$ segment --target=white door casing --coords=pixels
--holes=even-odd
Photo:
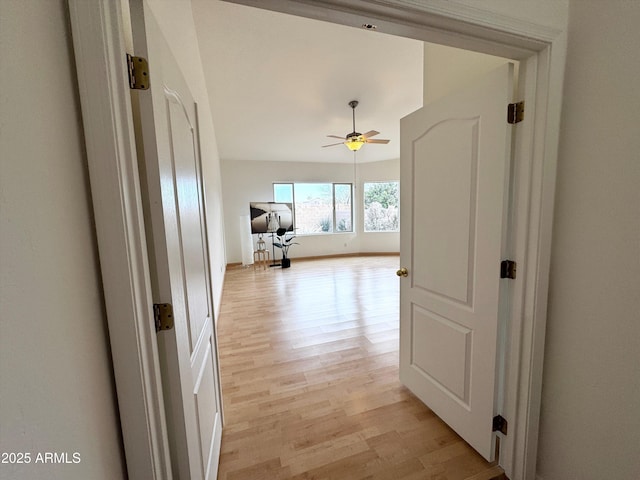
[[[489,461],[494,459],[492,421],[496,408],[495,401],[497,343],[500,303],[500,263],[504,248],[504,231],[507,209],[511,130],[506,118],[507,105],[512,95],[513,64],[506,64],[472,83],[469,87],[425,106],[401,120],[401,266],[408,268],[408,276],[401,279],[400,322],[400,380]]]
[[[156,21],[146,2],[130,2],[135,52],[145,57],[151,65],[150,89],[136,94],[140,112],[138,133],[139,161],[142,166],[143,191],[149,243],[151,278],[155,303],[172,303],[175,329],[159,332],[158,339],[172,468],[175,477],[183,479],[216,479],[222,428],[222,416],[207,236],[196,105],[186,82]]]

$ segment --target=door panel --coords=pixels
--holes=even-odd
[[[195,130],[190,118],[195,118],[195,109],[193,103],[190,108],[184,104],[178,93],[165,88],[165,93],[169,115],[168,124],[175,191],[177,216],[177,225],[180,242],[180,253],[185,282],[184,288],[187,294],[187,324],[192,352],[195,344],[207,318],[210,314],[208,302],[207,282],[205,281],[206,273],[204,234],[204,227],[200,203],[201,195],[198,186],[198,162],[196,146]]]
[[[469,397],[471,330],[435,313],[425,310],[414,304],[414,310],[412,316],[413,339],[411,363],[417,369],[435,385],[445,393],[460,402],[468,409]]]
[[[491,419],[496,412],[495,397],[497,344],[501,261],[511,140],[511,132],[506,120],[506,111],[512,91],[513,66],[505,65],[484,77],[466,89],[426,106],[401,120],[401,265],[409,269],[409,277],[401,280],[400,349],[400,375],[402,382],[485,458],[493,461],[495,445]]]
[[[414,173],[414,213],[413,244],[421,248],[415,248],[412,269],[415,273],[413,279],[414,285],[437,295],[452,299],[469,306],[472,298],[474,255],[476,184],[478,161],[478,149],[479,117],[465,119],[449,119],[436,124],[414,143],[413,169]],[[437,155],[445,150],[448,155]]]
[[[210,340],[210,335],[206,335],[207,341],[204,347],[203,362],[198,362],[200,370],[195,380],[194,393],[194,397],[196,405],[196,412],[198,417],[201,452],[205,474],[204,478],[211,478],[206,474],[206,470],[211,468],[213,463],[217,463],[217,459],[211,457],[215,454],[211,450],[215,442],[217,414],[216,401],[215,395],[216,389],[214,380],[215,376],[215,363],[213,359],[213,346]]]
[[[178,479],[214,479],[217,474],[222,428],[222,416],[205,213],[196,103],[174,57],[146,2],[132,0],[130,4],[136,54],[147,57],[150,67],[150,89],[136,94],[140,111],[140,120],[136,132],[141,141],[139,158],[143,159],[142,176],[145,181],[145,207],[152,276],[154,302],[173,304],[174,329],[158,333],[158,339],[173,476]]]

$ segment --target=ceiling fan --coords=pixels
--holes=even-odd
[[[355,127],[355,109],[359,102],[356,100],[351,100],[348,105],[352,108],[353,122],[353,131],[344,137],[333,135],[327,135],[331,138],[335,138],[343,140],[342,142],[326,145],[322,148],[343,144],[347,146],[350,150],[355,151],[359,150],[365,143],[384,144],[388,144],[390,140],[386,139],[371,139],[371,137],[378,135],[380,132],[372,130],[363,134],[356,132]]]

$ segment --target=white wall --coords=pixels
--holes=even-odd
[[[568,46],[561,132],[544,375],[538,466],[538,473],[543,480],[597,480],[606,478],[632,480],[640,478],[640,158],[640,83],[640,30],[640,3],[628,1],[573,0],[570,5]]]
[[[466,6],[472,9],[481,8],[491,11],[498,22],[503,20],[502,16],[507,16],[514,19],[529,23],[529,22],[564,30],[566,27],[568,15],[568,0],[483,0],[480,2],[477,0],[448,0],[448,2]]]
[[[150,5],[164,35],[172,49],[173,54],[186,78],[194,98],[198,106],[203,172],[207,210],[207,217],[214,303],[216,318],[218,317],[226,262],[225,258],[222,196],[220,164],[208,93],[206,86],[191,4],[191,0],[149,0]]]
[[[27,465],[0,464],[0,478],[4,480],[71,479],[109,480],[126,478],[114,388],[88,181],[66,0],[1,0],[0,5],[0,287],[0,452],[29,452],[32,462]],[[36,465],[36,454],[46,452],[80,454],[80,464]]]
[[[241,262],[242,258],[240,246],[240,215],[248,215],[250,201],[273,201],[273,183],[286,181],[295,182],[354,182],[354,164],[328,164],[300,162],[227,161],[222,160],[223,195],[225,208],[225,229],[228,263]],[[291,258],[299,257],[368,252],[399,252],[399,233],[364,233],[362,222],[362,181],[399,181],[399,159],[386,161],[358,164],[356,170],[357,174],[356,189],[354,195],[354,220],[356,229],[354,233],[303,236],[298,239],[300,245],[293,246],[290,251]]]
[[[475,79],[508,62],[508,59],[425,42],[424,47],[424,77],[423,100],[425,105],[462,88],[471,83]]]

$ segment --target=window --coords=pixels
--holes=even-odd
[[[274,201],[293,203],[294,209],[294,225],[297,234],[314,234],[348,232],[353,232],[352,195],[352,185],[347,183],[274,183]]]
[[[372,182],[370,183],[364,182],[364,232],[399,232],[399,182]]]

